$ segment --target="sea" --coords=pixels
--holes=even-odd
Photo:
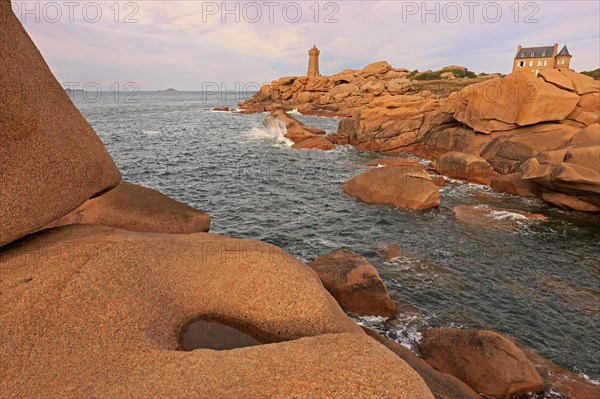
[[[72,92],[73,101],[101,138],[127,181],[155,189],[175,199],[208,213],[212,219],[211,232],[234,237],[260,240],[277,245],[304,262],[342,248],[348,248],[364,256],[379,272],[393,299],[402,305],[398,319],[352,316],[361,324],[372,328],[414,350],[424,329],[438,327],[491,329],[511,337],[559,365],[599,384],[600,376],[600,216],[560,210],[537,200],[497,193],[487,187],[451,179],[441,190],[441,207],[427,211],[413,211],[382,205],[366,205],[343,193],[342,186],[349,179],[368,170],[365,163],[384,156],[378,153],[360,152],[349,146],[339,146],[333,151],[300,151],[291,149],[280,128],[265,129],[262,122],[266,115],[212,111],[214,107],[232,107],[249,97],[247,93],[157,92],[139,92],[124,99],[108,94],[90,99],[79,92]],[[486,225],[464,224],[453,217],[452,207],[463,204],[487,206],[545,214],[549,220],[527,222],[511,211],[497,213]],[[300,115],[292,110],[293,116],[311,126],[335,133],[340,119]],[[390,260],[384,255],[390,245],[399,246],[402,255]],[[512,220],[508,228],[498,228],[508,219]],[[546,397],[560,397],[548,391]]]

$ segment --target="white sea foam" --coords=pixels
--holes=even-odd
[[[366,326],[377,323],[381,323],[386,322],[387,318],[379,316],[361,316],[357,318],[357,322],[359,325]]]
[[[372,329],[392,340],[400,344],[406,348],[414,351],[416,344],[422,339],[422,335],[420,331],[420,326],[424,325],[425,320],[418,316],[400,317],[392,321],[386,318],[377,316],[360,316],[354,315],[353,318],[355,322],[361,326]]]
[[[501,211],[493,210],[488,213],[492,218],[499,220],[516,220],[514,221],[522,220],[526,220],[529,219],[525,216],[518,213],[516,213],[508,211]]]
[[[295,108],[293,109],[292,110],[287,112],[289,114],[297,115],[301,115],[302,114],[298,111],[299,110]]]
[[[593,379],[584,373],[583,372],[579,372],[579,375],[585,379],[588,382],[595,385],[600,385],[600,380],[597,380]]]
[[[142,131],[143,134],[148,135],[158,135],[162,132],[159,131],[149,130],[146,130]]]
[[[290,147],[294,144],[292,141],[284,137],[287,131],[285,125],[281,121],[274,120],[268,125],[266,129],[258,128],[253,128],[247,133],[247,137],[252,139],[269,140],[275,140],[277,144],[281,144]]]
[[[274,137],[265,129],[257,128],[255,127],[250,130],[246,135],[248,138],[255,139],[271,139]]]

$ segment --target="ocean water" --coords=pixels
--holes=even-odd
[[[418,315],[403,315],[392,321],[374,317],[356,318],[360,323],[374,328],[411,348],[424,328],[449,326],[492,329],[508,335],[565,368],[584,374],[594,380],[600,380],[600,312],[600,216],[561,211],[534,200],[495,193],[486,187],[452,180],[441,190],[442,204],[439,209],[419,212],[363,204],[343,194],[342,186],[348,179],[367,170],[364,164],[382,154],[360,153],[347,145],[328,152],[297,151],[291,149],[279,132],[266,130],[261,123],[265,116],[210,111],[211,107],[234,106],[241,99],[231,94],[206,95],[202,93],[137,93],[133,102],[116,101],[109,94],[91,103],[75,92],[74,102],[99,135],[128,181],[156,189],[173,198],[207,212],[212,218],[212,232],[235,237],[257,239],[276,244],[304,262],[345,246],[363,255],[377,268],[395,301],[408,303],[418,310]],[[515,228],[495,229],[493,219],[488,227],[466,225],[454,219],[451,208],[461,204],[481,204],[546,214],[550,220],[526,224],[517,220]],[[335,132],[339,121],[334,118],[295,116],[311,126]],[[404,254],[390,262],[380,255],[388,245],[398,245]],[[498,219],[517,216],[509,214],[497,214]]]

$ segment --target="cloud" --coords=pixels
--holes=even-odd
[[[232,89],[235,82],[267,82],[280,76],[305,74],[307,64],[307,50],[315,43],[321,50],[321,68],[323,74],[332,74],[347,68],[360,68],[374,61],[387,60],[395,66],[421,70],[436,69],[452,64],[464,65],[477,72],[509,72],[517,45],[536,46],[566,43],[573,56],[572,66],[578,70],[594,69],[599,67],[600,29],[600,5],[596,2],[553,2],[475,2],[422,2],[373,1],[301,2],[228,2],[222,7],[223,2],[182,1],[174,2],[141,1],[137,2],[99,2],[103,16],[93,24],[83,10],[90,2],[82,1],[74,13],[74,21],[70,22],[63,2],[52,2],[63,6],[63,17],[53,24],[42,11],[50,2],[39,2],[40,21],[35,20],[35,12],[23,15],[23,2],[12,2],[26,28],[61,81],[98,82],[137,82],[141,89],[151,90],[173,87],[184,90],[199,90],[204,82],[224,82]],[[30,11],[37,6],[27,3]]]

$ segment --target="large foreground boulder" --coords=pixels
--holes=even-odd
[[[98,137],[73,104],[50,70],[39,52],[12,11],[9,1],[1,0],[0,5],[0,208],[0,247],[39,229],[48,223],[70,212],[97,193],[117,185],[120,181],[120,173]]]
[[[344,310],[361,315],[374,315],[392,318],[396,317],[398,310],[396,305],[389,295],[386,287],[375,268],[362,256],[352,251],[345,249],[341,249],[317,258],[307,264],[316,272],[326,288],[337,301]]]
[[[533,365],[514,342],[492,331],[478,330],[463,330],[452,328],[431,329],[423,333],[419,349],[424,359],[439,371],[451,374],[460,379],[476,391],[485,395],[497,398],[503,398],[544,391],[544,381]]]
[[[418,210],[424,210],[439,206],[440,202],[440,196],[438,186],[434,184],[429,174],[419,168],[409,169],[411,168],[383,167],[370,170],[349,180],[342,188],[345,193],[369,204],[386,204],[401,208],[406,208]]]
[[[142,397],[357,397],[434,398],[419,375],[395,355],[369,338],[339,307],[310,268],[273,246],[260,242],[239,240],[203,233],[176,235],[132,232],[101,226],[77,225],[43,231],[3,249],[0,255],[0,293],[0,391],[3,397],[104,397],[119,398]],[[199,349],[189,352],[178,351],[179,330],[189,321],[200,316],[226,321],[270,344],[226,351]]]
[[[46,226],[48,228],[74,224],[98,224],[132,231],[179,234],[201,232],[208,232],[210,227],[210,218],[207,214],[182,203],[176,201],[154,190],[129,183],[123,182],[118,186],[99,196],[89,200],[72,212]]]

